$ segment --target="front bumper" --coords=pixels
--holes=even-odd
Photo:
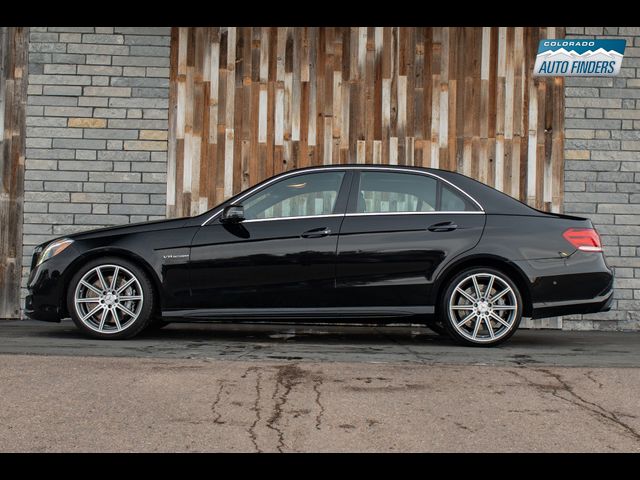
[[[58,305],[52,305],[48,303],[43,303],[38,301],[39,297],[32,295],[27,295],[25,302],[25,307],[24,312],[27,317],[31,319],[50,322],[60,322],[62,314]]]
[[[27,284],[28,294],[25,300],[24,314],[31,319],[52,322],[58,322],[66,316],[65,301],[65,280],[64,273],[74,255],[66,251],[36,266],[32,261],[32,268]]]

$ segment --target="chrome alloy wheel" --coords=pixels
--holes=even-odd
[[[519,305],[513,289],[501,277],[488,273],[476,273],[467,276],[458,283],[454,289],[449,301],[449,313],[453,326],[457,332],[470,341],[478,343],[485,343],[494,342],[506,335],[511,331],[518,316]]]
[[[125,330],[134,323],[142,310],[144,298],[140,283],[133,273],[124,267],[117,265],[106,264],[97,266],[90,270],[80,279],[75,290],[74,303],[77,315],[81,322],[92,330],[104,334],[114,334]]]

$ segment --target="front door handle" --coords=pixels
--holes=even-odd
[[[331,234],[331,229],[326,227],[319,227],[321,228],[317,228],[309,230],[305,232],[300,235],[304,238],[317,238],[327,236]]]
[[[427,229],[432,232],[444,232],[456,230],[459,226],[449,221],[447,222],[442,222],[434,224],[428,227]]]

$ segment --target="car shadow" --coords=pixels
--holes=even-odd
[[[302,343],[361,344],[428,343],[457,346],[450,338],[441,336],[422,326],[382,326],[360,325],[298,325],[271,323],[267,324],[255,323],[181,323],[175,322],[159,330],[149,329],[142,332],[132,339],[124,342],[147,341],[165,341],[197,343],[209,343],[213,341],[288,343]],[[35,325],[27,331],[29,336],[63,339],[88,339],[69,321],[64,321],[59,324]]]
[[[640,341],[640,333],[608,332],[586,332],[547,330],[519,330],[505,343],[493,348],[472,348],[458,345],[450,339],[440,336],[423,326],[339,325],[312,325],[264,323],[173,323],[160,330],[149,330],[129,340],[101,340],[88,338],[81,333],[69,319],[59,324],[25,321],[3,324],[0,329],[0,353],[21,354],[186,359],[206,359],[260,361],[361,362],[417,364],[540,366],[545,365],[580,366],[637,366]]]
[[[333,324],[310,325],[267,323],[222,323],[206,322],[198,323],[176,322],[158,330],[145,330],[131,340],[92,340],[83,335],[69,319],[57,324],[47,324],[29,321],[14,322],[20,326],[16,336],[77,341],[85,345],[89,342],[95,345],[118,344],[123,348],[137,344],[172,344],[174,349],[179,344],[191,347],[216,343],[231,343],[248,345],[258,343],[262,344],[337,345],[348,345],[358,347],[382,347],[386,345],[419,346],[432,346],[438,349],[469,349],[458,344],[448,337],[439,335],[422,325],[400,325],[396,326]],[[544,350],[550,353],[565,350],[576,353],[589,351],[590,338],[598,333],[592,332],[569,333],[556,330],[518,330],[509,340],[493,349]]]
[[[161,329],[144,331],[135,338],[144,339],[160,339],[198,341],[204,342],[214,339],[220,340],[286,342],[311,343],[385,344],[395,343],[423,345],[429,344],[465,348],[446,336],[435,333],[427,327],[419,325],[382,326],[376,325],[310,325],[237,323],[173,323]],[[556,329],[534,330],[524,329],[516,331],[514,335],[503,344],[493,348],[500,348],[509,346],[528,347],[539,347],[543,345],[547,348],[565,348],[575,343],[575,339],[562,335],[562,331]]]

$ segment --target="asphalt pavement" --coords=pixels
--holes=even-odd
[[[631,332],[575,332],[522,330],[499,348],[465,348],[420,327],[388,327],[179,324],[126,341],[100,341],[83,338],[69,321],[58,324],[23,321],[0,323],[0,451],[39,452],[81,451],[150,452],[184,451],[233,452],[449,452],[640,452],[640,334]]]
[[[542,330],[519,330],[504,344],[496,348],[474,348],[458,346],[449,339],[438,336],[426,328],[417,326],[378,327],[360,326],[326,326],[258,324],[172,324],[158,331],[146,332],[130,340],[120,341],[93,340],[82,336],[69,319],[59,323],[30,321],[9,321],[0,323],[0,353],[15,354],[166,358],[262,361],[295,361],[322,362],[477,365],[515,365],[606,367],[640,367],[640,332],[609,332]]]

